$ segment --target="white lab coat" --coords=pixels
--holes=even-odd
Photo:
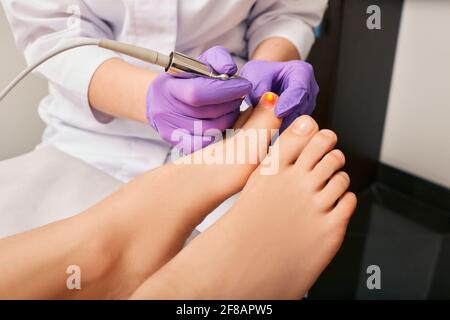
[[[280,36],[289,39],[298,49],[303,57],[307,56],[314,41],[313,27],[319,25],[328,0],[112,0],[1,0],[19,48],[23,50],[28,63],[33,62],[43,54],[70,39],[84,37],[115,39],[167,53],[175,50],[194,56],[215,45],[222,45],[228,48],[242,64],[260,42],[269,37]],[[108,59],[119,56],[115,53],[95,47],[84,47],[66,53],[48,62],[37,71],[49,81],[49,94],[40,104],[38,112],[47,125],[41,146],[51,145],[125,182],[142,173],[164,163],[170,149],[149,126],[128,120],[115,118],[92,110],[88,105],[87,93],[90,80],[98,66]],[[126,57],[121,57],[126,61],[142,67],[150,68],[148,64]]]

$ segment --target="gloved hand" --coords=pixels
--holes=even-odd
[[[167,74],[162,74],[156,78],[148,90],[147,99],[147,118],[151,126],[158,132],[162,139],[171,144],[180,147],[185,154],[195,151],[212,143],[218,131],[222,132],[232,127],[238,116],[243,98],[251,91],[252,86],[250,82],[243,79],[217,80],[185,73],[175,76]],[[209,65],[218,73],[223,74],[234,75],[238,69],[228,50],[223,47],[217,46],[208,50],[197,59]],[[216,133],[209,134],[210,129],[215,129]]]
[[[247,98],[247,102],[255,106],[265,92],[273,92],[279,95],[279,99],[275,111],[276,115],[281,118],[284,118],[281,130],[287,128],[295,119],[301,115],[310,115],[314,110],[316,103],[316,99],[319,92],[319,88],[314,76],[314,71],[310,64],[297,60],[286,62],[273,62],[253,60],[247,63],[241,71],[240,75],[250,81],[253,85],[253,89]]]

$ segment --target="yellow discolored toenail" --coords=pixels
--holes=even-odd
[[[266,108],[273,108],[276,104],[278,100],[278,95],[272,92],[268,92],[264,94],[261,99],[262,105]]]

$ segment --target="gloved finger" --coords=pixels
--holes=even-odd
[[[184,118],[181,122],[185,121],[186,128],[181,128],[174,125],[170,125],[171,128],[167,128],[164,131],[160,132],[160,137],[165,141],[175,147],[182,150],[184,154],[188,154],[194,151],[204,147],[213,142],[214,142],[215,136],[209,132],[211,134],[207,135],[200,133],[204,130],[201,130],[202,124],[203,121],[199,120],[194,123],[192,119]],[[216,130],[214,133],[221,136],[222,135],[221,131]],[[189,131],[195,131],[199,131],[195,134]]]
[[[242,103],[242,99],[237,99],[237,100],[226,102],[222,104],[202,106],[201,108],[197,107],[193,107],[185,105],[184,108],[180,109],[179,112],[187,116],[198,119],[215,119],[234,111],[239,110]]]
[[[295,109],[292,112],[283,118],[282,124],[280,128],[280,133],[284,132],[284,130],[288,128],[296,119],[302,115],[302,113],[299,108]]]
[[[231,129],[235,123],[238,118],[240,113],[240,109],[235,109],[235,110],[229,113],[225,114],[220,117],[213,119],[204,121],[204,128],[203,135],[215,135],[214,131],[218,131],[223,132],[228,129]]]
[[[319,88],[317,84],[310,94],[306,94],[304,99],[300,103],[300,104],[295,107],[291,109],[290,113],[284,116],[281,128],[280,127],[280,132],[282,132],[294,122],[294,120],[303,115],[311,115],[316,105],[316,98],[318,93]]]
[[[222,46],[216,46],[209,49],[199,56],[197,60],[198,60],[211,66],[217,73],[221,74],[225,74],[232,75],[236,74],[238,68],[233,58],[228,49]]]
[[[178,149],[182,151],[183,154],[189,154],[200,149],[204,148],[210,144],[219,141],[222,137],[222,132],[231,127],[236,121],[239,116],[239,109],[238,111],[227,114],[217,119],[209,121],[205,120],[196,120],[192,122],[192,126],[181,129],[174,130],[170,137],[163,137],[163,139],[173,145]]]
[[[296,108],[296,110],[297,116],[306,115],[311,115],[313,112],[316,106],[316,102],[319,91],[319,87],[314,77],[310,77],[310,84],[309,89],[306,93],[306,97],[302,100]]]
[[[252,90],[252,85],[248,80],[242,79],[231,79],[225,81],[200,77],[189,79],[173,79],[168,86],[168,88],[174,98],[190,106],[195,106],[199,107],[208,105],[221,104],[239,99],[247,95]]]
[[[275,111],[278,117],[282,117],[286,116],[295,108],[300,106],[308,109],[310,108],[309,103],[312,100],[309,98],[318,93],[313,91],[318,87],[315,81],[313,65],[300,61],[296,62],[291,64],[286,73],[283,88],[283,92],[280,97],[279,102]]]
[[[278,117],[282,118],[288,115],[294,111],[292,110],[298,109],[304,102],[308,102],[308,94],[307,90],[291,85],[281,94],[279,98],[278,103],[275,109],[275,113]]]
[[[190,117],[183,115],[177,115],[176,122],[176,126],[174,125],[165,133],[164,140],[172,140],[171,136],[175,135],[179,135],[178,131],[184,131],[192,135],[200,136],[205,135],[210,135],[210,132],[218,131],[222,132],[227,129],[232,128],[237,119],[239,115],[239,109],[235,110],[237,111],[230,112],[219,117],[214,119],[198,119]]]
[[[316,106],[317,97],[319,93],[319,87],[314,77],[310,77],[310,83],[309,90],[308,90],[306,98],[302,100],[300,104],[297,107],[299,115],[311,115],[313,112]]]

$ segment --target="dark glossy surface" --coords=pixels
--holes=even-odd
[[[380,170],[379,181],[359,194],[359,202],[357,210],[349,226],[348,233],[342,249],[311,291],[310,298],[351,299],[450,299],[450,211],[447,207],[450,191],[390,168],[385,167]],[[365,271],[369,265],[378,265],[381,270],[381,290],[367,290],[366,280],[369,276]],[[431,199],[435,201],[426,202]]]

